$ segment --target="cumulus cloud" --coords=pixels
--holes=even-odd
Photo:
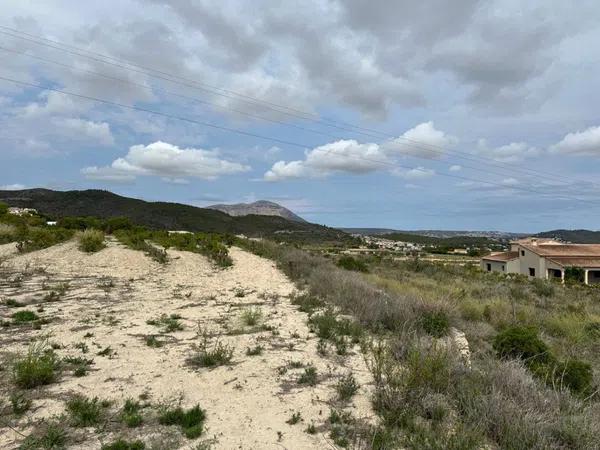
[[[537,148],[529,145],[523,142],[515,142],[497,147],[491,147],[485,139],[479,139],[476,150],[479,155],[487,157],[499,162],[510,163],[520,162],[528,158],[533,158],[539,156],[542,152]]]
[[[340,140],[317,147],[305,153],[305,159],[288,162],[278,160],[264,176],[266,181],[279,181],[287,179],[310,177],[322,177],[337,172],[360,175],[379,170],[389,169],[389,166],[394,164],[394,158],[400,156],[409,156],[430,159],[439,159],[444,153],[444,148],[455,144],[457,139],[435,128],[433,122],[425,122],[408,130],[400,137],[386,141],[382,144],[372,143],[360,143],[355,140]],[[420,167],[413,171],[392,170],[394,174],[407,178],[420,178],[424,175],[431,176],[435,173]]]
[[[559,142],[550,147],[550,152],[575,155],[591,155],[595,156],[600,155],[600,126],[593,126],[581,131],[569,133]]]
[[[93,166],[82,169],[81,173],[88,179],[122,182],[132,181],[138,176],[157,176],[170,183],[182,184],[186,178],[216,179],[220,176],[248,171],[251,167],[220,158],[218,151],[190,148],[181,148],[165,142],[158,141],[148,145],[133,145],[124,157],[114,160],[110,166],[101,167]]]
[[[58,123],[68,134],[78,138],[83,138],[91,140],[101,145],[109,146],[114,144],[114,139],[111,132],[109,124],[105,122],[96,122],[75,118],[69,118],[58,122]]]
[[[456,137],[448,135],[442,131],[436,129],[433,122],[429,121],[418,125],[402,134],[402,136],[391,140],[383,144],[383,149],[387,152],[432,159],[438,159],[444,156],[446,149],[455,145],[459,141]]]
[[[414,168],[408,169],[394,169],[392,172],[393,175],[401,177],[408,180],[420,180],[430,178],[435,175],[435,170],[423,167],[424,166],[419,166]]]

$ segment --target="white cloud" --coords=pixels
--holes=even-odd
[[[499,162],[508,163],[513,163],[520,162],[528,158],[533,158],[538,156],[541,154],[540,150],[523,142],[515,142],[497,147],[490,147],[485,139],[479,139],[477,147],[477,153],[482,156],[492,159]]]
[[[278,181],[286,179],[309,177],[319,177],[326,176],[334,172],[342,172],[356,174],[362,174],[374,171],[390,162],[377,143],[361,144],[354,140],[341,140],[320,146],[306,152],[305,160],[292,161],[288,163],[281,161],[276,162],[269,171],[265,172],[264,179],[268,181]]]
[[[77,138],[83,138],[91,140],[101,145],[109,146],[114,144],[114,139],[111,132],[109,124],[105,122],[94,122],[82,119],[72,118],[57,121],[57,125],[64,129],[67,132]]]
[[[435,170],[431,169],[420,166],[415,168],[409,169],[396,169],[392,171],[393,175],[401,177],[408,180],[417,180],[426,179],[431,177],[435,175]]]
[[[407,131],[401,136],[391,140],[382,145],[386,152],[431,159],[438,159],[444,156],[446,150],[451,147],[457,144],[458,140],[456,137],[447,134],[442,131],[436,129],[433,122],[428,122],[422,123]]]
[[[452,172],[457,172],[462,170],[462,166],[458,165],[452,165],[449,167],[449,171]]]
[[[16,183],[14,184],[12,184],[0,186],[0,190],[10,191],[21,190],[26,189],[26,186],[22,184]]]
[[[226,160],[220,158],[217,151],[189,148],[181,149],[174,145],[160,141],[145,146],[141,145],[132,146],[125,157],[114,160],[110,166],[102,167],[89,167],[82,169],[81,173],[89,179],[112,181],[131,181],[138,176],[158,176],[171,183],[181,184],[185,178],[190,177],[205,179],[215,179],[222,175],[244,172],[250,170],[249,166],[244,165]]]
[[[561,141],[555,144],[550,147],[550,152],[577,155],[600,155],[600,126],[590,127],[585,130],[567,134]]]

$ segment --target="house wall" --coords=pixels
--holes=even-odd
[[[518,251],[519,273],[529,276],[529,269],[534,267],[535,271],[535,277],[540,278],[546,278],[546,259],[518,245],[515,250]]]
[[[493,272],[497,272],[508,273],[507,270],[507,262],[504,262],[488,260],[482,259],[480,265],[480,266],[483,271],[488,271],[488,264],[490,265],[492,273]]]

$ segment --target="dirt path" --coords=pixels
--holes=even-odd
[[[113,242],[104,250],[92,255],[81,253],[73,241],[26,255],[15,254],[11,245],[0,246],[0,299],[12,299],[30,306],[15,308],[0,304],[0,317],[7,322],[15,311],[40,308],[39,316],[50,320],[37,331],[29,324],[0,327],[2,367],[9,369],[11,355],[25,352],[30,342],[45,337],[55,346],[59,357],[76,356],[94,359],[87,376],[77,377],[64,370],[56,383],[34,390],[32,408],[21,418],[7,418],[17,431],[0,427],[0,448],[17,448],[22,438],[36,428],[36,422],[64,412],[66,400],[76,393],[113,401],[113,405],[121,405],[127,398],[142,399],[153,406],[144,409],[151,416],[154,405],[179,398],[186,409],[198,404],[207,412],[206,429],[201,440],[187,440],[171,427],[162,426],[153,421],[134,429],[107,426],[74,431],[71,448],[96,448],[119,437],[144,440],[149,448],[188,448],[206,439],[214,439],[213,449],[312,449],[333,448],[326,426],[338,376],[352,372],[361,385],[359,392],[347,407],[355,417],[370,418],[372,414],[369,401],[370,378],[357,345],[344,357],[331,352],[325,357],[316,352],[318,339],[307,328],[307,316],[289,302],[295,286],[269,261],[234,248],[230,251],[235,265],[225,270],[214,268],[203,256],[186,252],[169,251],[170,263],[161,266],[142,253],[126,249]],[[218,342],[231,347],[234,351],[231,363],[210,369],[191,367],[188,361],[204,338],[211,348]],[[165,333],[147,322],[163,315],[178,314],[184,329]],[[310,363],[317,369],[318,383],[313,387],[298,384],[297,379]],[[4,402],[14,389],[7,370],[2,370],[2,395]],[[146,336],[154,336],[165,345],[155,348],[147,345]],[[258,317],[256,325],[248,325],[242,317],[251,313]],[[261,355],[247,356],[246,350],[258,346],[264,347]],[[303,420],[293,425],[286,423],[298,411]],[[311,435],[305,431],[313,423],[316,433]],[[156,443],[170,440],[170,445],[157,447]]]

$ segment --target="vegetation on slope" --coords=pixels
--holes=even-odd
[[[381,428],[341,427],[332,438],[341,439],[339,433],[346,433],[341,442],[367,442],[366,448],[436,448],[474,449],[489,446],[508,449],[597,448],[600,444],[600,404],[597,392],[600,357],[596,351],[600,337],[600,305],[597,299],[598,291],[589,287],[556,285],[544,282],[529,282],[521,277],[490,276],[473,267],[452,267],[415,260],[402,262],[383,259],[369,264],[370,274],[359,274],[338,268],[329,260],[268,242],[243,241],[237,244],[258,254],[275,260],[280,268],[306,290],[306,294],[295,302],[305,309],[324,304],[353,316],[373,339],[362,339],[366,357],[375,380],[373,403],[383,423]],[[469,361],[443,337],[454,327],[466,333],[472,353]],[[335,326],[327,328],[336,336]]]

